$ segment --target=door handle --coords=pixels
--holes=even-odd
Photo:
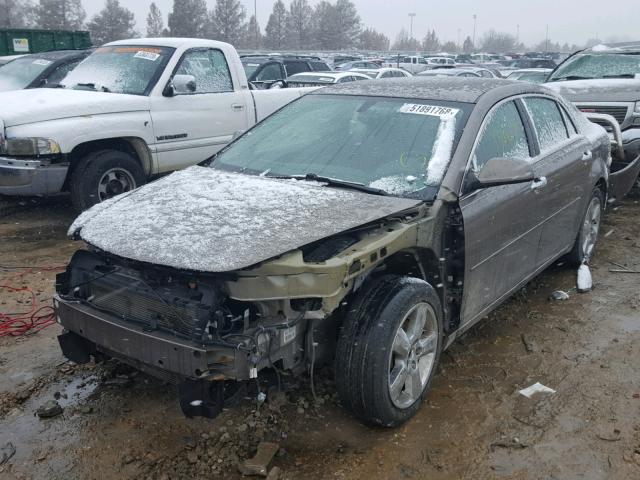
[[[531,189],[534,190],[539,190],[547,186],[548,182],[546,177],[542,176],[533,180],[531,184]]]
[[[243,111],[244,109],[244,105],[240,104],[232,104],[231,106],[232,110],[237,111]]]
[[[582,161],[588,161],[592,160],[593,156],[593,152],[590,150],[586,150],[588,151],[583,152],[582,159]]]

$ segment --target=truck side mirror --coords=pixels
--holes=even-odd
[[[195,93],[197,89],[196,80],[193,75],[175,75],[172,82],[174,90],[174,94],[178,95],[182,94],[186,94]]]

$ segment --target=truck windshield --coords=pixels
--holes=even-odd
[[[0,68],[0,91],[6,91],[23,89],[28,86],[53,63],[52,61],[31,56],[16,59]]]
[[[621,54],[605,53],[601,54],[591,53],[586,54],[578,54],[570,58],[555,71],[548,81],[556,81],[580,79],[623,78],[640,78],[640,54]]]
[[[471,108],[470,104],[424,100],[358,96],[308,95],[289,105],[259,124],[218,155],[212,164],[213,168],[266,176],[283,177],[314,175],[362,185],[383,191],[388,194],[428,199],[437,192]]]
[[[148,95],[161,74],[174,51],[173,48],[150,46],[109,46],[99,48],[75,68],[64,80],[63,88],[90,90],[137,95]]]

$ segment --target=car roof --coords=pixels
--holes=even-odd
[[[369,68],[354,68],[350,70],[349,71],[357,73],[365,73],[363,74],[372,73],[376,73],[375,74],[388,72],[391,71],[398,71],[406,73],[406,70],[400,69],[401,68],[387,67],[382,67],[377,69]]]
[[[345,71],[339,71],[317,72],[303,72],[295,74],[289,77],[289,79],[299,77],[306,76],[329,77],[337,79],[341,78],[346,76],[357,75],[368,78],[370,78],[363,74],[358,72],[354,72],[350,70]]]
[[[426,76],[449,75],[451,76],[462,73],[475,73],[479,70],[484,70],[486,69],[470,68],[464,68],[438,68],[424,71],[418,75]]]
[[[204,39],[190,38],[159,37],[157,38],[148,38],[128,39],[116,41],[105,44],[105,46],[117,46],[121,45],[130,46],[152,46],[178,48],[204,47],[208,46],[213,47],[219,47],[223,45],[230,45],[224,42]]]
[[[92,53],[93,49],[87,49],[85,50],[61,50],[45,52],[36,53],[27,55],[25,57],[39,58],[48,60],[55,61],[64,59],[68,57],[82,56],[86,56]]]
[[[499,93],[505,97],[525,93],[550,93],[548,89],[529,83],[510,80],[490,78],[454,77],[425,77],[415,76],[398,79],[384,79],[373,81],[344,83],[327,87],[310,93],[312,95],[324,95],[331,94],[338,95],[367,96],[429,100],[452,101],[466,103],[477,103],[482,96],[489,92]]]
[[[634,41],[632,42],[609,43],[603,44],[599,44],[584,50],[584,52],[595,53],[615,53],[616,51],[620,52],[629,53],[640,53],[640,41]]]

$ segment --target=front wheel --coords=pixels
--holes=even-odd
[[[72,202],[75,209],[80,212],[85,210],[96,204],[120,194],[128,192],[144,184],[146,179],[143,169],[139,162],[130,155],[124,152],[113,150],[104,150],[88,154],[80,161],[73,171],[70,184]]]
[[[580,225],[580,229],[573,248],[569,255],[569,261],[576,265],[589,262],[593,255],[598,241],[604,205],[604,193],[597,187],[593,193],[582,221]]]
[[[336,354],[336,386],[343,405],[367,424],[389,427],[395,427],[410,419],[418,410],[428,390],[437,367],[442,347],[442,315],[440,301],[434,289],[426,282],[413,278],[394,276],[386,276],[375,280],[360,292],[347,315],[338,343]]]

